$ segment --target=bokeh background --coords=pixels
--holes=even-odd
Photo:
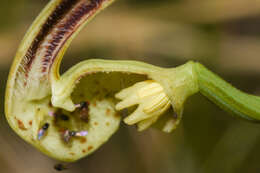
[[[80,34],[73,42],[65,56],[62,66],[64,70],[78,62],[90,58],[119,59],[127,59],[138,60],[165,67],[173,67],[191,60],[199,61],[242,90],[260,96],[260,0],[123,0],[119,0],[95,18]],[[118,132],[102,147],[92,155],[76,163],[69,165],[70,169],[66,170],[67,173],[122,173],[172,173],[176,172],[187,173],[220,173],[255,173],[260,171],[260,124],[253,124],[233,117],[221,110],[198,93],[187,101],[182,122],[175,132],[171,134],[165,134],[153,128],[139,134],[135,128],[122,124]],[[49,173],[56,172],[52,167],[58,162],[45,156],[23,141],[9,128],[4,116],[4,91],[9,69],[16,50],[24,34],[34,19],[49,0],[0,0],[0,142],[0,173],[23,173]]]

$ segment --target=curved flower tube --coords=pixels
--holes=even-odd
[[[84,61],[72,67],[61,76],[59,72],[60,63],[65,52],[72,40],[83,27],[87,23],[99,12],[113,2],[113,0],[51,0],[32,25],[25,36],[18,50],[10,71],[6,90],[5,105],[5,113],[9,124],[18,135],[47,155],[59,160],[69,162],[75,161],[93,152],[109,139],[118,128],[122,114],[128,114],[124,121],[128,125],[137,124],[139,131],[146,129],[155,123],[165,132],[170,132],[175,129],[181,118],[186,99],[199,91],[223,108],[249,120],[260,120],[260,101],[259,97],[248,95],[236,89],[198,63],[190,62],[175,68],[162,68],[137,61],[118,61],[93,59]]]

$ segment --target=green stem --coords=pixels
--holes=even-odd
[[[195,63],[195,69],[198,75],[197,74],[198,78],[199,89],[201,93],[212,101],[223,109],[227,111],[244,119],[256,121],[260,121],[260,97],[248,94],[245,93],[237,89],[227,82],[225,81],[202,65],[198,63]]]

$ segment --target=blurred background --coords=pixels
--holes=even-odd
[[[191,60],[199,61],[240,89],[253,94],[260,95],[260,0],[249,1],[245,0],[119,0],[95,18],[80,34],[73,42],[65,56],[62,66],[63,70],[82,60],[90,58],[119,59],[125,59],[138,60],[165,67],[173,67]],[[173,134],[165,134],[155,129],[150,129],[139,134],[135,128],[122,124],[118,132],[102,147],[92,155],[76,163],[69,165],[70,169],[66,170],[67,173],[95,173],[99,172],[106,173],[140,173],[172,173],[176,172],[187,173],[221,172],[226,173],[252,173],[260,171],[260,124],[254,124],[234,118],[214,105],[198,93],[187,101],[182,122]],[[45,156],[23,141],[9,128],[4,116],[4,92],[9,68],[21,39],[32,22],[49,0],[0,0],[0,7],[0,135],[0,172],[21,173],[47,173],[57,172],[52,168],[58,162]]]

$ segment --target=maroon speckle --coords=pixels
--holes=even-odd
[[[110,109],[106,109],[106,114],[107,116],[110,115],[111,111]]]
[[[80,138],[80,143],[82,143],[83,144],[87,142],[87,139],[86,138],[82,138],[81,140]]]
[[[23,122],[15,117],[16,120],[19,128],[20,129],[24,131],[28,129],[25,127]]]
[[[66,130],[65,128],[60,128],[59,131],[59,133],[64,134]]]
[[[120,114],[118,113],[116,113],[115,112],[114,117],[119,118],[120,116]]]

